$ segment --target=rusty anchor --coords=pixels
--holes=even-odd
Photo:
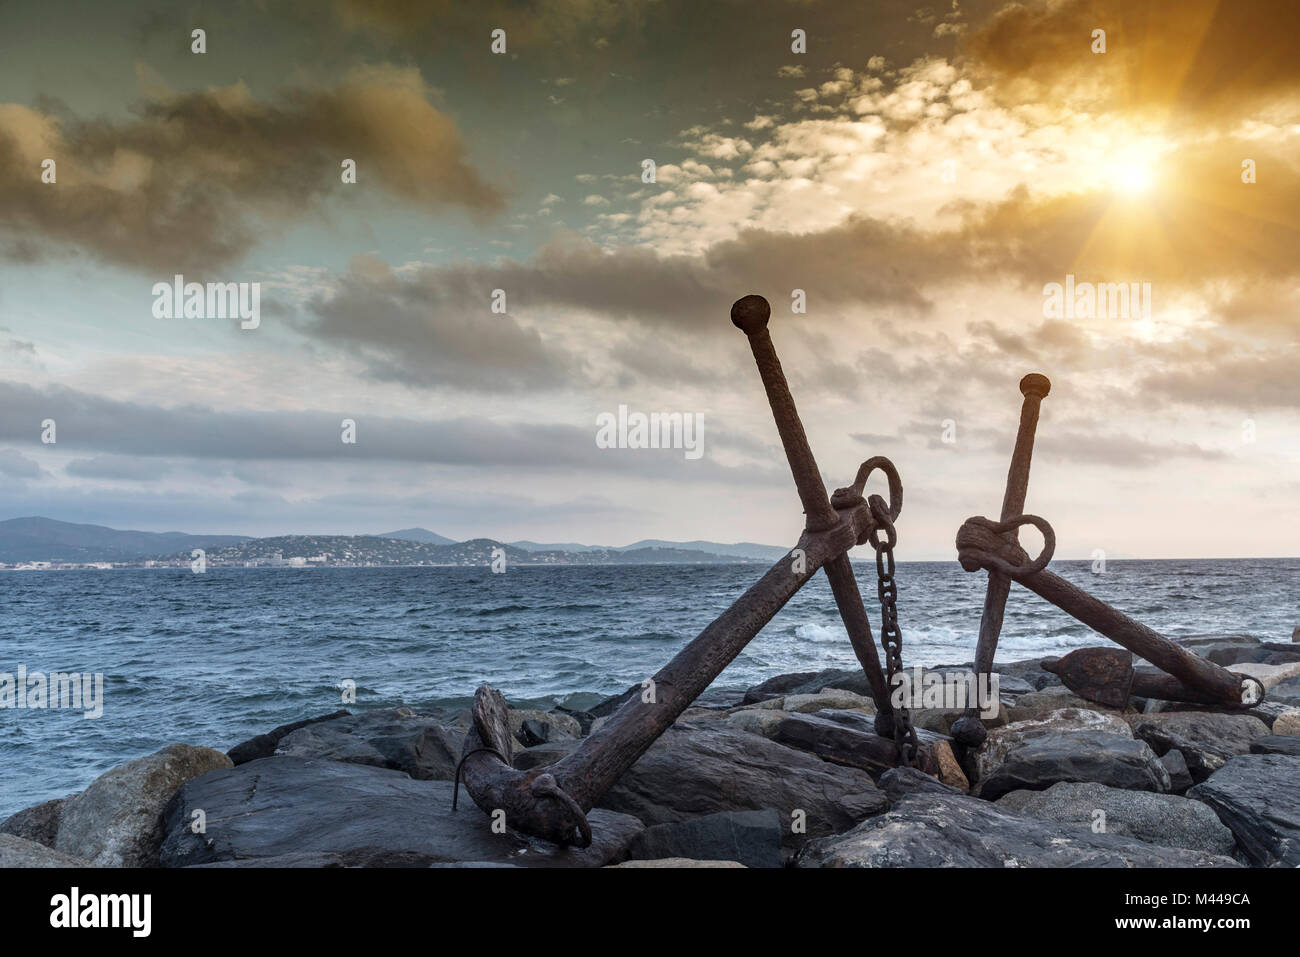
[[[976,677],[986,680],[992,669],[1010,583],[1013,579],[1127,650],[1087,647],[1043,662],[1043,668],[1061,676],[1065,685],[1087,699],[1118,707],[1127,703],[1130,694],[1237,708],[1252,707],[1264,698],[1264,685],[1256,678],[1231,672],[1189,651],[1046,569],[1055,548],[1055,533],[1045,519],[1023,513],[1036,428],[1042,399],[1050,392],[1050,381],[1035,372],[1019,382],[1024,401],[999,522],[976,516],[963,522],[956,539],[959,562],[966,571],[987,570],[989,575],[974,664]],[[977,747],[988,733],[973,707],[952,725],[951,734],[959,743]],[[1033,561],[1018,543],[1018,528],[1033,524],[1044,536],[1044,548]],[[1134,653],[1165,672],[1158,675],[1136,673],[1133,664]]]
[[[902,504],[902,484],[891,461],[879,456],[862,463],[853,484],[828,497],[767,328],[771,307],[763,297],[751,294],[737,301],[731,309],[731,321],[747,335],[806,517],[805,528],[791,554],[775,563],[765,574],[645,684],[653,693],[632,696],[606,723],[555,764],[523,771],[512,768],[513,746],[504,696],[486,685],[477,690],[459,772],[474,803],[486,813],[503,810],[510,828],[560,844],[590,845],[591,831],[585,815],[819,569],[824,570],[854,651],[864,671],[877,709],[876,734],[894,739],[893,746],[881,741],[897,763],[919,763],[932,770],[933,754],[920,751],[905,708],[894,709],[848,553],[853,546],[871,543],[880,557],[888,553],[889,584],[882,576],[880,594],[890,628],[886,641],[890,678],[901,666],[892,580],[894,529]],[[867,480],[878,469],[887,477],[890,502],[877,495],[862,498]]]

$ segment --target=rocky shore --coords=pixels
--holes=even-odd
[[[891,744],[875,735],[865,677],[854,670],[787,674],[734,694],[711,690],[682,715],[589,814],[594,839],[587,849],[560,848],[508,830],[500,834],[463,791],[453,812],[453,781],[470,713],[418,712],[405,708],[327,714],[271,730],[225,752],[180,743],[108,771],[79,793],[22,811],[0,824],[0,866],[55,867],[599,867],[929,867],[1179,867],[1300,866],[1300,643],[1268,643],[1243,635],[1184,639],[1185,646],[1219,664],[1262,676],[1271,687],[1266,701],[1249,712],[1226,714],[1191,705],[1133,698],[1122,710],[1082,700],[1033,660],[999,665],[1000,709],[979,749],[963,750],[947,733],[959,711],[914,711],[923,746],[939,770],[936,776],[890,765]],[[516,768],[552,764],[599,726],[639,687],[582,711],[512,711]],[[968,671],[968,664],[928,669],[933,672]]]

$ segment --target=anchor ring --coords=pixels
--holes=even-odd
[[[903,490],[900,476],[895,466],[890,459],[884,456],[875,456],[865,461],[860,465],[854,483],[849,486],[835,490],[831,498],[832,506],[838,509],[850,507],[863,499],[863,492],[870,475],[877,469],[884,471],[887,479],[889,492],[889,518],[891,522],[897,520],[901,511],[903,499]]]

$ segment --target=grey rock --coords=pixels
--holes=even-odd
[[[1247,754],[1234,757],[1208,779],[1189,791],[1188,796],[1207,803],[1234,833],[1240,848],[1251,863],[1266,866],[1278,864],[1290,867],[1300,866],[1300,756]]]
[[[340,710],[333,713],[280,726],[267,733],[258,735],[235,746],[226,753],[233,763],[237,765],[273,754],[280,741],[289,734],[301,728],[321,722],[333,720],[351,714],[346,710]]]
[[[1176,749],[1172,749],[1160,756],[1160,760],[1170,775],[1170,793],[1180,795],[1186,792],[1194,783],[1182,753]]]
[[[643,825],[626,815],[600,811],[589,812],[594,841],[589,848],[563,848],[513,832],[493,833],[490,819],[463,794],[458,811],[451,811],[453,785],[447,781],[415,780],[400,772],[344,762],[277,755],[204,776],[184,786],[167,808],[164,820],[166,835],[160,854],[162,865],[171,867],[298,854],[324,854],[387,866],[424,866],[437,862],[485,861],[526,866],[598,867],[619,856]],[[189,823],[196,808],[206,813],[206,834],[194,834]]]
[[[892,738],[884,738],[875,733],[875,716],[858,711],[824,710],[809,714],[789,714],[776,728],[771,738],[774,742],[808,752],[833,763],[861,769],[876,774],[896,766],[896,747]],[[923,752],[938,740],[950,740],[947,736],[917,727],[917,738]]]
[[[51,848],[55,847],[59,823],[66,798],[60,798],[44,802],[16,813],[0,824],[0,834],[9,834],[35,842]]]
[[[1229,867],[1239,866],[1231,858],[1190,850],[1147,844],[1114,834],[1094,834],[1086,829],[1063,831],[1060,826],[1029,815],[1020,814],[974,798],[946,794],[918,793],[905,796],[891,812],[866,820],[848,833],[808,842],[796,858],[796,867]]]
[[[1268,699],[1280,703],[1286,704],[1292,707],[1300,706],[1300,677],[1295,677],[1281,682],[1268,690]]]
[[[979,796],[991,801],[1013,790],[1043,790],[1059,782],[1094,782],[1118,788],[1164,792],[1170,789],[1169,774],[1152,750],[1143,742],[1119,735],[1097,731],[1080,731],[1072,733],[1054,733],[1031,738],[1010,752],[990,775],[980,780],[976,790]]]
[[[685,858],[695,860],[735,861],[751,868],[778,868],[782,866],[783,822],[775,809],[761,811],[721,812],[679,822],[652,826],[636,836],[628,849],[629,858],[636,860],[657,860],[671,858]]]
[[[389,708],[349,715],[313,724],[291,732],[281,740],[276,750],[278,755],[306,758],[316,758],[397,770],[419,780],[453,780],[465,736],[464,728],[444,726],[440,717],[416,713],[408,708]]]
[[[675,822],[720,811],[775,809],[783,821],[783,843],[794,847],[808,837],[846,830],[866,816],[884,811],[888,802],[864,771],[830,764],[814,756],[730,727],[726,722],[679,722],[662,735],[601,800],[600,806],[634,815],[649,825]],[[807,834],[793,834],[789,825],[796,810],[805,811]]]
[[[1268,727],[1261,721],[1248,715],[1192,711],[1184,711],[1135,716],[1132,721],[1134,735],[1149,744],[1159,756],[1174,748],[1181,752],[1194,781],[1201,782],[1235,755],[1248,753],[1251,741],[1268,733]]]
[[[1275,754],[1288,755],[1300,757],[1300,736],[1294,735],[1267,735],[1256,739],[1250,744],[1250,752],[1257,754]]]
[[[1175,639],[1177,643],[1198,655],[1222,666],[1252,661],[1261,643],[1257,638],[1247,635],[1204,635],[1200,636],[1188,636]]]
[[[1039,714],[1035,717],[1022,720],[989,731],[987,738],[975,753],[974,768],[977,778],[989,777],[1012,751],[1034,738],[1049,734],[1076,733],[1086,731],[1099,731],[1131,737],[1132,733],[1127,723],[1118,715],[1080,708],[1065,708]]]
[[[0,868],[44,868],[89,867],[85,860],[62,853],[43,844],[8,833],[0,833]]]
[[[903,766],[889,769],[879,778],[879,786],[885,792],[891,807],[899,802],[904,795],[917,792],[932,793],[964,794],[961,790],[946,784],[916,768]]]
[[[511,709],[508,713],[509,727],[516,740],[526,746],[542,743],[553,743],[560,740],[582,738],[581,725],[574,717],[558,712],[544,712],[539,710]]]
[[[829,687],[865,696],[870,696],[870,689],[864,673],[860,670],[827,669],[819,672],[804,672],[775,676],[745,691],[743,704],[752,704],[775,697],[791,695],[816,694]]]
[[[530,770],[534,768],[552,764],[566,756],[580,743],[576,740],[564,740],[551,743],[542,744],[514,752],[512,766],[518,770]]]
[[[1203,851],[1212,854],[1231,856],[1237,845],[1233,834],[1204,803],[1173,795],[1118,789],[1091,783],[1058,783],[1044,791],[1012,792],[998,801],[999,806],[1008,805],[1018,812],[1090,831],[1100,826],[1104,832],[1163,846]],[[1025,795],[1021,800],[1009,801],[1014,795]]]
[[[161,813],[174,794],[185,783],[216,770],[232,768],[232,761],[223,753],[209,748],[178,744],[110,770],[98,778],[82,792],[67,799],[62,811],[55,848],[62,853],[81,858],[98,867],[157,867],[159,845],[163,836]]]

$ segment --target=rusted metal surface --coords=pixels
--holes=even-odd
[[[1008,473],[1001,515],[1003,523],[1022,514],[1026,497],[1034,442],[1042,399],[1050,393],[1050,381],[1042,374],[1032,373],[1022,378],[1019,387],[1024,398],[1016,440]],[[975,658],[974,671],[978,681],[987,681],[992,670],[1011,582],[1004,570],[996,569],[989,572]],[[982,743],[987,734],[976,707],[972,707],[951,726],[952,735],[960,743],[972,746]],[[1014,525],[1003,533],[1009,542],[1018,542]],[[977,683],[975,687],[990,687],[986,684]]]
[[[1231,707],[1219,697],[1197,687],[1189,686],[1172,675],[1135,671],[1132,652],[1119,649],[1096,647],[1078,649],[1061,658],[1045,658],[1041,664],[1044,669],[1060,676],[1066,687],[1085,698],[1114,707],[1124,707],[1130,696],[1202,703]],[[1250,707],[1264,697],[1264,685],[1253,678],[1237,675],[1241,682],[1241,707]]]
[[[1129,693],[1140,694],[1139,685],[1156,697],[1212,703],[1231,708],[1250,706],[1262,699],[1264,688],[1259,681],[1227,670],[1191,652],[1046,569],[1056,543],[1050,524],[1038,516],[1017,514],[1023,506],[1038,404],[1050,388],[1045,377],[1030,375],[1020,382],[1025,402],[1000,523],[979,516],[968,519],[959,529],[956,541],[959,562],[966,571],[988,570],[989,585],[975,663],[976,675],[991,672],[1005,601],[1005,588],[1013,579],[1106,637],[1166,672],[1167,676],[1135,675],[1130,661],[1111,653],[1060,659],[1054,663],[1082,695],[1103,703],[1128,700]],[[977,716],[970,712],[953,724],[952,736],[962,743],[976,746],[985,736]],[[1032,561],[1016,539],[1015,530],[1026,524],[1033,524],[1043,533],[1045,544],[1041,554]]]
[[[892,525],[902,505],[902,484],[888,459],[874,458],[860,466],[855,483],[828,497],[767,329],[770,307],[762,297],[748,295],[732,306],[732,321],[749,339],[806,517],[806,528],[795,547],[802,555],[782,558],[644,685],[645,693],[630,700],[562,760],[545,768],[517,771],[509,765],[512,748],[505,699],[487,685],[476,691],[472,729],[465,742],[460,770],[474,803],[486,813],[504,810],[508,827],[558,843],[585,846],[592,839],[585,815],[612,786],[818,570],[824,568],[854,649],[866,675],[883,722],[894,732],[889,697],[867,616],[847,553],[853,546],[868,542],[876,526],[871,504]],[[889,479],[890,504],[875,495],[867,502],[861,497],[868,476],[879,467]]]

